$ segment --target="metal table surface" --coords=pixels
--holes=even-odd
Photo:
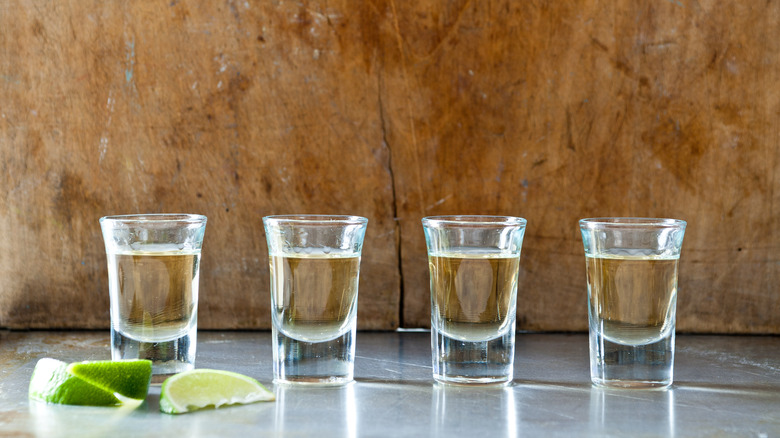
[[[169,416],[158,412],[160,386],[153,387],[144,403],[134,409],[63,406],[28,401],[27,388],[34,365],[43,356],[68,361],[109,359],[108,332],[0,332],[0,436],[241,436],[463,436],[731,436],[764,437],[780,436],[780,336],[678,336],[674,386],[667,391],[601,390],[589,384],[587,335],[581,334],[518,334],[514,382],[507,387],[464,387],[435,384],[431,377],[429,332],[357,333],[356,382],[345,387],[323,388],[272,385],[271,342],[270,332],[199,332],[197,367],[231,370],[253,376],[276,391],[277,401]]]

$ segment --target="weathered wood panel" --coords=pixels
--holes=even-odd
[[[780,333],[780,127],[780,6],[777,2],[647,1],[512,2],[442,1],[100,2],[73,0],[56,3],[10,1],[0,7],[0,234],[0,327],[106,327],[108,322],[105,260],[97,219],[106,214],[169,211],[197,212],[209,216],[204,249],[200,326],[206,328],[266,328],[270,325],[266,247],[260,221],[262,215],[293,212],[361,214],[370,218],[361,275],[360,328],[382,329],[429,325],[427,266],[420,219],[426,215],[459,213],[520,215],[530,220],[523,253],[518,328],[536,330],[584,330],[587,322],[584,262],[577,224],[580,217],[615,215],[678,217],[690,222],[681,263],[678,328],[685,331]]]
[[[3,202],[0,215],[0,325],[15,327],[108,327],[108,308],[106,262],[97,219],[103,215],[142,212],[194,212],[209,216],[203,255],[199,323],[202,328],[270,328],[267,253],[261,217],[268,214],[301,213],[357,214],[371,218],[364,253],[359,306],[360,328],[385,329],[398,326],[400,279],[388,150],[382,142],[377,75],[351,40],[362,31],[346,16],[347,4],[304,6],[289,2],[18,2],[0,6],[0,118]]]
[[[585,270],[577,219],[605,215],[685,218],[689,224],[682,257],[679,291],[678,328],[684,331],[777,333],[780,329],[779,146],[780,86],[780,3],[667,1],[621,2],[457,2],[441,7],[424,2],[398,9],[383,27],[387,41],[384,70],[395,73],[385,81],[389,134],[397,188],[402,240],[405,324],[424,325],[429,321],[424,242],[418,218],[434,214],[477,213],[521,215],[529,220],[523,255],[518,328],[534,330],[584,330],[587,326]]]

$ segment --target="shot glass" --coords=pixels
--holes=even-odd
[[[111,345],[112,359],[150,359],[153,364],[152,383],[160,383],[169,375],[193,369],[196,353],[199,276],[201,250],[207,218],[201,215],[181,214],[146,214],[142,215],[108,216],[100,219],[108,263],[111,328]]]
[[[594,218],[579,220],[586,258],[589,311],[589,331],[591,380],[597,386],[627,388],[666,388],[672,384],[674,355],[678,265],[686,224],[683,220],[644,218]]]
[[[437,216],[422,219],[428,252],[431,296],[431,323],[433,378],[439,382],[461,384],[504,384],[512,381],[515,339],[516,305],[521,247],[526,225],[525,218],[494,216]]]
[[[294,383],[328,385],[341,385],[353,381],[359,270],[362,247],[368,219],[356,216],[300,215],[296,216],[270,216],[263,218],[269,254],[274,366],[274,381],[280,383]]]

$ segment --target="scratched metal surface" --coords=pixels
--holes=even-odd
[[[159,414],[159,387],[154,387],[143,405],[135,409],[57,406],[28,401],[26,394],[29,377],[37,359],[48,356],[68,361],[108,358],[108,332],[7,332],[0,334],[0,436],[184,436],[195,437],[252,435],[257,436],[572,436],[725,436],[768,437],[780,435],[780,337],[679,336],[674,387],[667,391],[605,391],[591,387],[588,381],[586,335],[542,334],[519,334],[514,383],[506,388],[466,388],[435,385],[431,378],[429,333],[359,333],[357,340],[356,383],[345,387],[324,389],[275,386],[278,401],[175,416]],[[268,332],[201,332],[196,366],[237,370],[271,384],[271,340]]]

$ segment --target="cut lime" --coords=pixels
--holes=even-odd
[[[68,364],[51,358],[45,358],[38,361],[32,375],[28,393],[30,398],[52,403],[76,405],[107,406],[114,406],[122,404],[112,391],[101,388],[73,375],[67,371]]]
[[[197,369],[177,374],[164,381],[161,388],[160,409],[163,413],[174,414],[180,414],[207,408],[218,408],[225,405],[244,404],[262,401],[270,401],[275,400],[275,395],[253,378],[240,374],[226,371],[205,369]]]
[[[70,373],[105,389],[133,399],[144,399],[147,395],[152,373],[152,362],[148,360],[123,360],[121,361],[90,361],[73,363],[69,365],[67,369]]]
[[[105,406],[116,406],[122,403],[115,393],[127,398],[145,399],[151,379],[151,361],[145,360],[115,361],[92,361],[70,364],[50,358],[45,358],[38,361],[32,375],[28,393],[29,397],[51,403],[78,405]]]

